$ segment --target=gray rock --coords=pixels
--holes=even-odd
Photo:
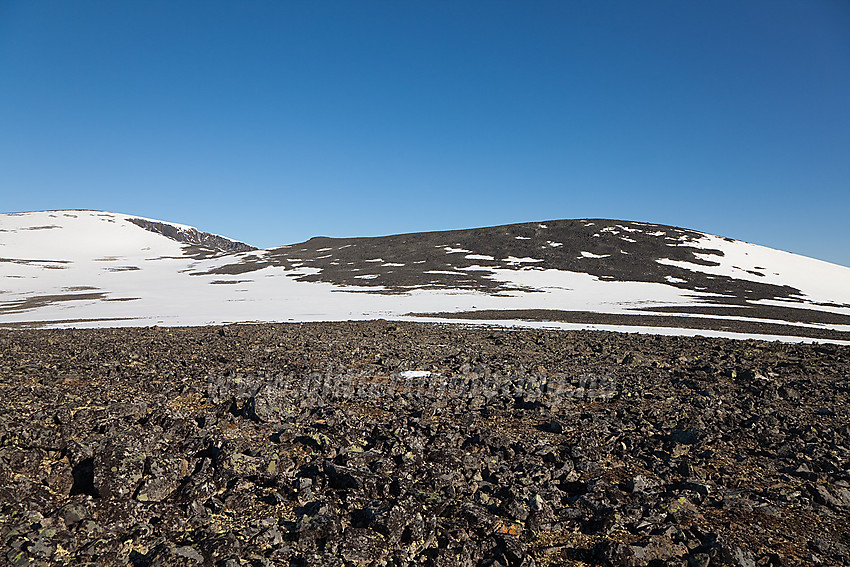
[[[835,508],[846,508],[850,507],[850,490],[842,487],[834,486],[828,487],[824,485],[814,485],[813,490],[815,500],[822,504]]]
[[[246,409],[246,415],[263,423],[282,423],[296,412],[298,408],[291,393],[272,383],[266,383],[261,386],[257,392],[248,402]]]
[[[724,548],[722,555],[725,561],[734,567],[756,567],[757,565],[753,553],[736,546],[730,549]]]
[[[347,528],[342,535],[338,553],[344,560],[355,562],[369,562],[378,560],[383,557],[387,549],[387,544],[382,535],[372,530],[361,528]]]
[[[188,559],[198,564],[203,563],[204,559],[203,555],[196,549],[192,546],[182,546],[174,549],[173,551],[174,555]]]
[[[637,475],[625,483],[629,491],[633,493],[639,493],[648,492],[657,486],[657,482],[651,480],[642,475]]]
[[[95,453],[93,464],[93,479],[94,487],[100,496],[107,498],[124,498],[132,495],[142,479],[145,461],[145,456],[141,442],[137,437],[123,435],[109,438],[101,449]]]
[[[83,519],[87,518],[89,514],[87,508],[81,503],[73,502],[68,504],[59,511],[66,526],[72,527]]]
[[[136,493],[136,498],[140,501],[160,502],[176,491],[180,484],[182,478],[188,474],[188,461],[180,457],[156,457],[149,459],[148,467],[151,473],[150,477],[146,478]]]

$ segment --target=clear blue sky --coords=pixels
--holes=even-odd
[[[850,4],[847,0],[579,1],[226,1],[0,1],[0,211],[76,208],[102,209],[185,223],[264,247],[300,241],[315,235],[358,236],[470,227],[559,218],[603,217],[666,223],[707,231],[850,265]]]

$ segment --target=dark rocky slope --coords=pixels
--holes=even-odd
[[[0,554],[12,565],[463,565],[665,565],[690,566],[841,565],[850,563],[850,347],[576,332],[530,331],[379,322],[94,330],[0,331]],[[412,370],[433,371],[429,377],[401,373]]]
[[[471,289],[495,293],[516,289],[487,277],[488,272],[463,271],[472,266],[517,269],[517,263],[506,258],[534,258],[533,267],[587,273],[608,281],[655,282],[693,291],[709,291],[723,296],[712,300],[723,304],[746,305],[750,300],[794,298],[800,291],[791,287],[696,272],[656,261],[666,259],[706,266],[718,265],[711,257],[722,257],[722,251],[703,248],[695,244],[704,234],[696,231],[664,225],[604,219],[577,219],[514,224],[471,229],[404,234],[378,237],[344,238],[315,237],[303,243],[275,248],[235,259],[233,263],[218,267],[210,273],[246,273],[272,265],[288,267],[303,266],[318,269],[317,273],[299,277],[305,281],[320,281],[345,285],[381,286],[397,292],[416,287]],[[591,253],[593,257],[582,256],[582,252]]]
[[[192,247],[199,248],[226,254],[253,251],[256,247],[218,235],[200,231],[194,228],[183,229],[174,225],[140,218],[128,218],[129,221],[144,229],[188,245]]]

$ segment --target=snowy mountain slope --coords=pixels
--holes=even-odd
[[[213,258],[226,254],[219,248],[227,245],[225,239],[197,231],[193,227],[155,221],[159,227],[170,227],[173,238],[139,225],[150,220],[126,215],[93,211],[47,211],[34,213],[12,213],[0,215],[0,316],[5,317],[26,314],[64,319],[70,313],[73,319],[103,302],[139,301],[138,294],[155,297],[171,286],[176,274],[190,267],[197,258]],[[193,242],[191,238],[213,240],[219,245],[214,248]],[[106,312],[119,311],[118,317],[128,317],[126,309],[106,308]],[[229,240],[231,247],[246,246]]]
[[[850,341],[850,268],[676,227],[600,219],[551,221],[464,230],[349,239],[315,238],[300,244],[262,250],[182,225],[96,211],[49,211],[0,215],[0,325],[96,326],[101,325],[190,325],[246,321],[300,321],[384,318],[486,322],[570,328],[589,327],[687,334],[772,337],[781,336],[836,341]]]

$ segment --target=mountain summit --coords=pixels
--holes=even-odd
[[[735,240],[670,226],[603,219],[559,220],[471,229],[363,238],[314,238],[302,243],[263,250],[184,225],[98,211],[49,211],[0,214],[0,326],[192,325],[231,322],[372,319],[434,320],[568,328],[589,327],[630,331],[850,341],[850,268]]]

